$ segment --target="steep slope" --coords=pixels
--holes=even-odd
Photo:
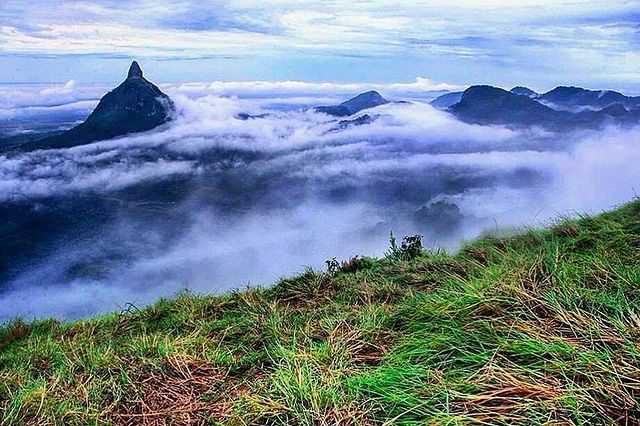
[[[640,200],[612,212],[558,223],[543,231],[530,230],[514,237],[488,236],[467,245],[457,255],[421,251],[417,237],[394,244],[384,259],[354,258],[341,264],[331,259],[326,272],[308,271],[268,289],[254,289],[221,296],[196,296],[185,294],[140,310],[133,305],[120,313],[68,324],[51,320],[28,323],[17,320],[0,329],[0,423],[9,425],[32,424],[159,424],[292,425],[555,424],[637,424],[640,419],[638,335],[640,295]]]
[[[366,109],[371,108],[389,103],[389,101],[384,98],[376,91],[370,91],[358,95],[336,106],[320,106],[315,108],[315,111],[338,117],[344,117],[352,115]]]
[[[144,78],[143,73],[138,63],[134,61],[131,65],[126,80],[116,88],[105,95],[95,109],[83,123],[61,134],[25,144],[21,149],[40,149],[63,148],[87,144],[95,141],[109,139],[131,133],[141,132],[150,130],[169,121],[173,105],[169,97],[156,86]]]

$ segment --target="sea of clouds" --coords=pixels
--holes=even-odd
[[[299,272],[306,266],[322,267],[324,260],[334,257],[345,259],[357,254],[379,256],[387,249],[390,230],[398,236],[421,233],[427,246],[454,249],[465,240],[488,230],[543,225],[561,215],[598,212],[632,199],[640,181],[640,128],[557,134],[535,129],[516,131],[502,127],[465,124],[427,104],[438,93],[427,90],[449,89],[420,80],[409,84],[381,85],[278,82],[198,83],[162,86],[178,106],[173,122],[154,131],[68,149],[0,154],[0,201],[5,209],[15,205],[35,215],[64,206],[70,217],[60,231],[62,236],[40,244],[45,247],[0,286],[0,320],[16,316],[73,318],[118,309],[128,303],[140,306],[185,288],[195,292],[219,292],[250,285],[270,285],[279,277]],[[59,118],[50,122],[67,123],[80,120],[90,112],[104,88],[96,86],[81,87],[71,82],[63,85],[11,87],[12,93],[0,96],[0,123],[20,123],[22,131],[30,131],[28,122],[43,116]],[[407,103],[392,103],[363,112],[378,117],[372,124],[342,128],[335,119],[307,108],[312,105],[333,104],[369,88],[379,90],[392,101],[411,100]],[[457,205],[461,216],[444,228],[419,212],[440,201]],[[94,264],[101,265],[99,274],[70,273]],[[246,120],[237,119],[242,112],[266,117]],[[89,209],[104,202],[107,213]],[[85,225],[76,225],[81,214]]]

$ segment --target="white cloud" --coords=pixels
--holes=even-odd
[[[625,75],[633,72],[636,60],[638,4],[632,1],[564,1],[560,3],[545,0],[507,1],[466,1],[453,3],[445,1],[409,1],[401,3],[383,0],[355,3],[343,0],[329,2],[307,1],[256,1],[174,2],[170,5],[159,1],[132,1],[125,4],[108,0],[78,2],[9,1],[0,8],[0,52],[22,55],[120,55],[165,59],[220,58],[264,59],[283,70],[294,57],[303,63],[307,55],[317,56],[330,67],[347,57],[360,55],[370,58],[384,58],[398,75],[407,75],[404,66],[416,70],[414,75],[423,75],[439,68],[448,70],[453,81],[471,81],[475,72],[514,70],[542,81],[541,73],[547,73],[547,85],[565,75],[579,73],[583,81],[602,80],[601,73]],[[303,70],[302,79],[313,79],[314,70]],[[597,56],[599,60],[584,62],[581,58]],[[260,75],[261,70],[253,69],[253,75]],[[626,88],[631,80],[620,81]]]
[[[278,275],[289,275],[307,265],[321,267],[324,259],[335,256],[346,258],[357,253],[379,255],[385,250],[390,229],[398,235],[427,232],[427,244],[455,247],[462,238],[473,237],[487,227],[538,224],[566,211],[597,211],[628,200],[640,181],[640,129],[608,129],[600,133],[558,135],[541,132],[517,132],[500,127],[468,125],[424,103],[387,104],[365,112],[380,117],[371,124],[335,131],[337,120],[311,111],[280,111],[267,109],[274,96],[281,98],[307,96],[313,92],[332,99],[336,91],[360,89],[365,86],[261,83],[166,85],[180,112],[170,126],[154,131],[68,149],[43,151],[0,157],[0,200],[4,203],[26,199],[35,205],[46,206],[48,197],[104,194],[144,182],[161,182],[193,176],[193,191],[161,216],[154,211],[140,223],[127,221],[128,214],[83,236],[83,244],[66,243],[56,248],[61,255],[44,259],[14,280],[15,291],[0,298],[0,318],[16,314],[78,316],[116,308],[130,301],[141,305],[188,285],[197,291],[220,291],[249,283],[271,283]],[[465,217],[451,235],[438,235],[413,216],[418,207],[440,199],[457,203]],[[114,247],[124,251],[128,261],[116,264],[101,278],[69,278],[65,271],[78,263],[90,262]],[[246,111],[271,114],[262,119],[239,121],[234,115]],[[57,92],[80,90],[71,84]],[[227,158],[227,152],[252,154]],[[168,220],[159,227],[145,222]],[[39,287],[45,278],[52,286]],[[227,213],[227,204],[238,205]],[[247,98],[229,96],[239,92]]]
[[[78,85],[73,80],[62,84],[30,84],[8,85],[0,85],[0,109],[12,109],[26,107],[36,107],[59,106],[81,101],[97,100],[108,90],[108,86],[95,84],[89,85]]]
[[[419,77],[412,83],[335,83],[327,82],[321,83],[297,81],[216,81],[209,83],[166,84],[162,86],[168,90],[193,96],[202,96],[208,94],[253,97],[263,96],[308,95],[340,95],[349,94],[353,95],[370,90],[376,90],[388,96],[415,96],[428,97],[430,91],[448,91],[461,90],[463,86],[442,82],[434,82],[427,78]],[[318,98],[312,98],[317,105]]]

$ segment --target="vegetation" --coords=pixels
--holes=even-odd
[[[592,217],[561,221],[546,230],[529,230],[515,236],[486,236],[468,244],[456,254],[415,250],[416,239],[407,240],[382,259],[356,258],[346,262],[329,261],[327,273],[310,270],[267,289],[249,289],[219,297],[184,294],[138,311],[134,306],[122,313],[68,323],[51,320],[26,323],[17,319],[0,330],[0,421],[5,425],[168,424],[263,425],[586,424],[639,424],[640,414],[640,201],[635,201],[615,211]]]

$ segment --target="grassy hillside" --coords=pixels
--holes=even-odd
[[[640,201],[635,201],[615,211],[574,221],[563,221],[545,231],[529,231],[513,237],[485,237],[472,242],[455,255],[417,251],[413,245],[395,247],[384,259],[353,259],[340,265],[331,261],[327,272],[309,271],[267,289],[253,289],[220,297],[197,297],[186,293],[141,310],[132,307],[125,312],[72,323],[15,321],[0,330],[0,416],[2,424],[75,425],[95,424],[360,425],[489,424],[639,424],[640,414]]]

